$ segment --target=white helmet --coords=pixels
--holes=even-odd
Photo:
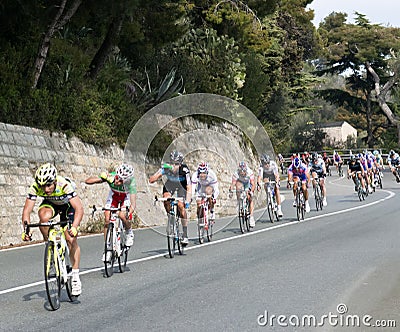
[[[116,173],[116,177],[124,182],[128,180],[133,177],[134,173],[134,170],[132,166],[128,164],[122,164],[117,168]]]
[[[52,164],[48,163],[44,164],[38,168],[35,174],[35,180],[39,186],[42,186],[47,185],[52,183],[56,180],[57,174],[57,169]]]

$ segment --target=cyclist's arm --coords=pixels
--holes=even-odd
[[[79,197],[77,196],[73,197],[69,200],[70,205],[74,208],[75,212],[74,213],[74,220],[71,227],[79,228],[78,227],[82,220],[84,211],[82,203]]]
[[[32,213],[36,201],[28,198],[26,198],[22,214],[22,223],[24,228],[24,223],[26,220],[29,224],[30,222],[30,214]]]
[[[154,183],[155,182],[162,177],[162,171],[161,169],[157,171],[154,175],[150,176],[149,181],[150,183]]]
[[[99,177],[95,176],[92,176],[90,177],[85,180],[85,184],[91,185],[92,184],[102,183],[105,181]]]
[[[132,213],[136,211],[136,201],[137,197],[136,193],[131,193],[130,196],[130,212],[132,212]]]

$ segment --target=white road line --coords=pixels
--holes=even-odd
[[[365,204],[349,208],[342,210],[336,211],[307,218],[301,221],[294,221],[276,225],[247,233],[209,242],[203,244],[190,247],[183,249],[187,251],[193,250],[201,248],[205,246],[214,245],[237,239],[242,237],[251,236],[257,234],[274,230],[279,228],[292,226],[297,224],[315,220],[356,210],[375,205],[383,202],[394,197],[396,195],[394,192],[386,190],[380,190],[388,193],[388,196],[378,200]],[[44,284],[44,281],[36,282],[0,291],[0,295],[43,284]],[[135,264],[154,259],[163,257],[168,253],[165,253],[133,260],[127,262],[127,264]],[[97,271],[101,271],[105,267],[100,267],[80,272],[80,275],[88,274]]]

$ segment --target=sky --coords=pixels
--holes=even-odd
[[[400,0],[321,0],[315,0],[306,8],[314,10],[315,19],[312,21],[317,28],[319,23],[327,16],[334,11],[337,12],[344,12],[348,14],[347,18],[349,23],[354,23],[354,12],[356,11],[367,16],[366,17],[373,25],[378,23],[384,26],[400,27]]]

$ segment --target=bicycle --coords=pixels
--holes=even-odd
[[[118,266],[121,273],[125,272],[128,254],[130,247],[125,245],[126,241],[126,237],[125,228],[122,220],[119,216],[119,212],[123,209],[122,208],[119,203],[119,207],[111,207],[103,208],[102,211],[111,211],[109,223],[107,227],[106,235],[105,239],[104,256],[105,273],[107,277],[111,277],[114,272],[114,265],[117,259],[118,261]],[[128,219],[129,214],[129,210],[126,206],[126,214]]]
[[[198,234],[199,242],[200,244],[204,243],[204,236],[206,232],[208,241],[208,242],[212,242],[213,230],[214,220],[209,220],[209,200],[212,196],[213,195],[208,195],[202,194],[198,197],[201,197],[201,199],[197,224],[198,228]]]
[[[249,204],[248,195],[247,191],[242,189],[243,190],[238,190],[239,194],[240,194],[238,200],[238,216],[240,229],[242,233],[249,232],[250,230],[250,209]]]
[[[184,251],[184,245],[182,244],[183,236],[183,230],[182,225],[180,221],[180,215],[178,207],[178,201],[182,201],[185,200],[181,197],[177,198],[178,197],[174,197],[158,198],[156,195],[154,203],[162,201],[166,201],[170,202],[171,207],[168,213],[168,218],[166,231],[167,235],[167,240],[168,250],[170,258],[174,258],[176,246],[180,255],[183,255]]]
[[[361,201],[365,200],[366,194],[367,196],[367,191],[364,192],[363,188],[362,187],[360,179],[358,178],[358,174],[362,173],[360,172],[355,172],[357,173],[353,174],[355,178],[354,182],[356,187],[357,194],[360,201]],[[351,173],[350,175],[352,175]]]
[[[304,220],[305,210],[306,210],[305,205],[305,200],[303,191],[301,187],[301,184],[297,183],[297,186],[295,194],[296,207],[297,221]],[[294,182],[290,181],[291,186],[295,185],[294,184]]]
[[[338,176],[340,177],[344,176],[343,175],[342,163],[339,163],[338,166]]]
[[[72,224],[72,220],[57,221],[51,220],[45,223],[29,224],[25,223],[25,233],[29,235],[30,228],[35,227],[49,227],[48,239],[45,245],[44,258],[44,272],[46,291],[48,301],[53,311],[60,309],[60,303],[61,289],[65,286],[68,297],[71,302],[75,302],[79,296],[72,295],[72,268],[69,256],[69,250],[65,236],[65,232],[69,230]]]
[[[322,210],[323,208],[323,199],[322,190],[319,177],[315,177],[314,180],[315,183],[314,188],[314,195],[316,206],[317,211]]]
[[[382,171],[379,168],[375,174],[374,173],[374,178],[375,184],[377,187],[378,185],[380,189],[383,189],[383,185],[382,181],[383,175]]]
[[[271,223],[274,223],[274,217],[276,221],[279,221],[278,210],[278,205],[276,199],[275,187],[276,183],[275,181],[269,181],[264,184],[264,186],[266,191],[266,195],[267,207],[269,218]]]

